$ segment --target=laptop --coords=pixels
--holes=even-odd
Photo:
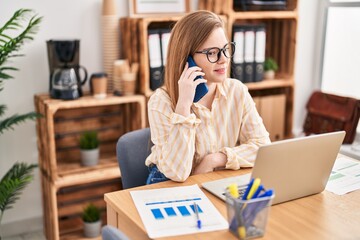
[[[266,189],[273,189],[275,192],[275,197],[272,204],[276,204],[307,196],[322,192],[325,188],[332,169],[345,135],[345,131],[334,132],[308,136],[275,142],[270,144],[261,146],[258,150],[252,173],[233,177],[225,178],[213,181],[202,183],[202,187],[223,200],[225,200],[224,194],[226,187],[235,182],[240,188],[245,189],[251,178],[260,178],[263,185]]]

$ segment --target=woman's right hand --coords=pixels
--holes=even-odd
[[[201,71],[202,70],[200,67],[196,66],[188,68],[188,64],[187,62],[178,82],[179,88],[179,96],[175,111],[177,113],[182,115],[186,117],[186,116],[190,115],[190,110],[195,94],[196,87],[201,83],[206,83],[207,81],[206,79],[200,78],[194,81],[194,79],[198,76],[203,76],[206,74]]]

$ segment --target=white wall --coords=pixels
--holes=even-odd
[[[317,46],[318,40],[321,37],[318,33],[318,29],[323,26],[318,23],[321,18],[318,8],[318,1],[308,0],[299,0],[298,8],[299,14],[298,21],[297,42],[295,72],[295,87],[294,120],[293,131],[295,135],[297,135],[302,132],[302,126],[306,115],[305,106],[311,93],[315,88],[319,88],[319,81],[315,75],[318,59],[321,49]]]
[[[13,12],[20,8],[30,8],[35,10],[39,15],[44,17],[40,30],[36,35],[34,41],[26,43],[22,51],[27,56],[14,59],[11,65],[18,67],[20,71],[13,74],[15,78],[6,82],[4,91],[0,92],[0,101],[8,106],[7,116],[16,113],[24,113],[34,110],[33,96],[38,93],[48,92],[49,83],[48,77],[49,73],[45,40],[57,38],[80,38],[80,63],[87,68],[89,74],[102,70],[102,55],[100,23],[102,0],[46,0],[14,0],[8,1],[1,0],[0,5],[0,26],[11,17]],[[299,8],[300,12],[297,38],[295,106],[294,117],[294,131],[301,129],[303,120],[305,115],[304,106],[314,86],[313,70],[315,49],[314,48],[317,12],[317,1],[309,0],[299,0]],[[15,161],[37,163],[38,159],[35,122],[27,122],[0,136],[0,177],[12,166]],[[3,224],[10,224],[19,220],[38,218],[42,216],[42,203],[39,173],[37,169],[35,180],[26,188],[13,209],[6,211],[2,221]],[[119,18],[128,15],[128,1],[122,0],[117,0]],[[196,6],[197,1],[192,1],[192,6]],[[16,230],[21,232],[24,227]]]

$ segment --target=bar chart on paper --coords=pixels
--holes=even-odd
[[[227,229],[229,224],[227,222],[196,184],[191,186],[168,188],[135,191],[131,191],[131,195],[149,236],[151,238],[189,234],[199,232],[203,232]],[[197,223],[199,219],[201,222],[201,228]]]

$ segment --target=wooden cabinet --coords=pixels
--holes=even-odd
[[[254,102],[256,103],[256,107],[259,113],[263,120],[265,126],[267,130],[270,134],[271,141],[275,141],[280,140],[284,138],[284,128],[285,124],[284,122],[285,118],[286,94],[275,94],[273,95],[264,96],[258,97],[253,97]]]
[[[52,99],[46,94],[35,95],[35,104],[37,112],[44,116],[37,120],[37,127],[39,158],[39,166],[41,170],[41,177],[43,193],[44,227],[47,239],[80,239],[82,235],[82,228],[81,213],[85,204],[91,202],[103,209],[103,219],[105,224],[105,203],[103,199],[104,193],[121,189],[120,171],[118,165],[116,155],[116,145],[118,138],[126,132],[146,127],[145,110],[145,97],[141,95],[127,96],[122,97],[109,95],[104,99],[100,100],[96,99],[91,96],[85,96],[76,100],[67,101]],[[80,162],[79,138],[81,133],[89,130],[97,130],[100,141],[100,160],[98,165],[90,167],[83,167]]]

